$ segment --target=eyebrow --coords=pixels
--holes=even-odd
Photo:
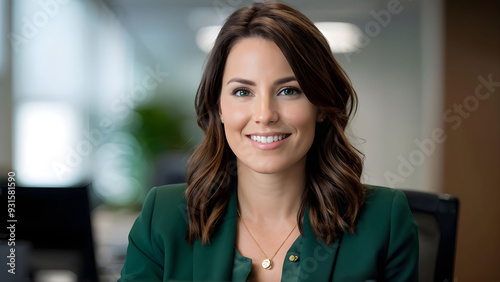
[[[229,80],[227,84],[228,84],[232,82],[236,82],[252,86],[256,86],[255,82],[241,78],[233,78]],[[288,76],[290,77],[286,77],[276,80],[274,83],[274,85],[278,85],[293,81],[296,81],[296,78],[293,76]]]

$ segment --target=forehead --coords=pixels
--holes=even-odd
[[[253,77],[293,75],[293,72],[289,64],[281,50],[273,41],[256,37],[239,39],[233,46],[229,52],[224,71],[223,81],[230,79],[230,76],[241,76],[241,75]]]

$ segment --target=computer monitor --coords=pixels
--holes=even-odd
[[[8,211],[8,187],[3,185],[0,191],[0,208],[5,210],[0,211],[2,215],[0,226],[0,246],[1,254],[0,261],[4,268],[10,260],[8,257],[12,248],[9,244],[9,240],[13,235],[15,239],[15,262],[17,270],[26,272],[31,280],[42,272],[58,271],[62,273],[72,273],[77,281],[98,281],[94,250],[87,186],[62,188],[58,187],[15,187],[15,198],[14,217],[10,217]],[[4,280],[3,277],[10,279],[14,276],[9,276],[8,269],[0,273],[0,281],[20,281],[22,274],[15,276],[17,280]]]

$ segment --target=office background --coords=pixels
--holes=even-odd
[[[92,181],[95,195],[94,228],[98,243],[104,246],[99,254],[102,264],[111,261],[112,253],[126,245],[126,234],[150,186],[174,181],[183,168],[171,164],[183,162],[202,137],[194,113],[194,97],[206,57],[207,39],[224,18],[238,7],[253,2],[243,0],[187,1],[77,0],[2,1],[0,7],[0,179],[13,169],[21,186],[73,186]],[[499,1],[402,1],[388,0],[366,1],[284,1],[295,6],[315,22],[339,22],[351,24],[330,31],[336,57],[350,77],[360,99],[358,113],[350,128],[353,141],[366,156],[364,182],[384,186],[450,193],[461,199],[455,276],[457,281],[500,281],[500,206],[500,125],[500,21],[496,13],[500,10]]]

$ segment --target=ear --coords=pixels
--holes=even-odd
[[[224,121],[221,109],[219,106],[219,116],[221,123],[224,123]]]

